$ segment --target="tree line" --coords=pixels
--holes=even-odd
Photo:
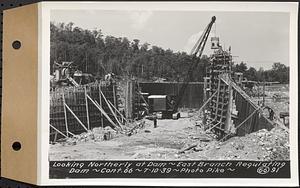
[[[77,68],[82,71],[93,75],[97,78],[103,78],[106,73],[113,73],[121,77],[133,77],[144,80],[151,80],[159,78],[163,78],[169,81],[183,81],[187,76],[188,69],[190,65],[195,59],[190,55],[184,52],[174,52],[170,49],[164,49],[158,46],[152,46],[148,43],[141,43],[137,38],[131,41],[125,37],[104,36],[100,29],[90,30],[84,29],[74,26],[74,23],[60,23],[56,24],[51,22],[50,28],[51,32],[51,48],[50,52],[51,74],[53,71],[53,66],[54,62],[72,61]],[[253,67],[247,68],[245,63],[233,65],[233,69],[242,72],[250,80],[260,81],[263,77],[266,81],[271,81],[288,82],[288,74],[289,68],[282,64],[274,63],[272,70],[267,71],[261,70],[256,71]],[[209,63],[209,58],[204,55],[199,60],[199,64],[193,75],[193,81],[202,81],[205,74],[205,70]]]
[[[289,67],[279,62],[277,62],[273,63],[272,68],[269,70],[263,70],[263,68],[259,68],[259,70],[254,69],[256,68],[250,67],[248,68],[246,64],[247,63],[242,62],[239,64],[237,64],[233,66],[233,71],[238,72],[242,72],[244,76],[248,80],[262,82],[278,82],[286,84],[289,83]]]

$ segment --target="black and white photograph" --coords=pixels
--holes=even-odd
[[[186,10],[146,10],[61,9],[50,11],[50,75],[49,154],[50,168],[57,169],[66,165],[77,167],[81,163],[59,163],[71,161],[91,161],[89,168],[99,161],[152,161],[147,166],[164,167],[164,161],[252,161],[250,165],[259,162],[266,162],[270,164],[256,173],[265,174],[270,171],[280,170],[283,161],[290,161],[290,127],[295,125],[289,123],[290,105],[290,18],[289,12],[263,11],[208,11]],[[86,174],[82,168],[71,169],[69,173]],[[55,178],[60,178],[58,174],[49,174]],[[119,173],[116,171],[107,171],[107,173]]]
[[[0,4],[2,44],[0,65],[1,113],[0,137],[1,145],[0,184],[9,187],[55,186],[60,187],[113,186],[202,187],[274,187],[295,187],[299,185],[299,166],[298,143],[299,139],[298,112],[298,34],[299,2],[225,1],[67,1],[39,1],[9,2],[5,0]]]

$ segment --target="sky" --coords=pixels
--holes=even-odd
[[[127,37],[129,40],[138,39],[143,43],[147,42],[148,44],[159,46],[165,49],[170,49],[175,52],[182,51],[189,53],[203,31],[210,21],[212,16],[216,16],[216,22],[211,30],[210,37],[215,36],[220,37],[220,43],[226,50],[230,45],[234,63],[246,62],[248,67],[253,67],[257,69],[261,67],[265,70],[271,68],[274,62],[279,62],[289,66],[289,13],[277,12],[220,12],[188,11],[146,11],[106,10],[52,10],[51,15],[51,21],[58,23],[63,22],[67,23],[72,22],[77,26],[86,29],[101,29],[104,35],[109,35],[117,37]],[[210,49],[210,39],[209,37],[203,54],[209,55],[213,52]]]

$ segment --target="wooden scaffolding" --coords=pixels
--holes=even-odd
[[[222,50],[218,50],[210,58],[211,62],[207,69],[207,74],[205,79],[205,95],[204,93],[205,98],[212,97],[205,111],[205,124],[207,128],[211,130],[219,137],[223,137],[229,128],[229,123],[227,119],[228,115],[228,108],[231,103],[231,98],[230,91],[231,93],[231,88],[219,78],[219,75],[224,74],[231,75],[231,63],[232,59],[231,55],[227,52]]]
[[[230,53],[221,49],[220,49],[211,56],[211,62],[207,70],[207,74],[205,79],[204,88],[204,104],[202,108],[204,116],[203,120],[206,130],[210,130],[216,134],[220,140],[224,140],[233,135],[244,135],[264,128],[268,130],[272,129],[276,125],[263,115],[261,107],[252,102],[250,97],[245,93],[241,87],[237,85],[235,81],[231,77],[232,73],[231,69],[232,61],[232,57]]]

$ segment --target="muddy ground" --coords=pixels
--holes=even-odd
[[[277,127],[269,131],[263,130],[240,137],[233,137],[224,142],[217,141],[213,134],[209,132],[205,132],[202,127],[195,126],[196,120],[200,120],[196,110],[190,113],[183,112],[183,117],[177,120],[158,120],[158,127],[154,128],[152,121],[145,119],[137,123],[145,122],[143,127],[136,129],[133,135],[129,136],[110,130],[112,133],[112,139],[103,141],[103,132],[105,131],[100,128],[96,128],[89,132],[71,138],[66,141],[50,145],[50,160],[107,160],[116,159],[131,160],[138,159],[181,160],[187,159],[206,160],[289,160],[289,134],[287,130]],[[277,115],[282,111],[288,111],[289,101],[288,99],[289,93],[287,85],[282,85],[275,87],[266,87],[266,105],[272,107]],[[276,100],[273,95],[281,95]],[[190,149],[183,151],[188,148]]]

